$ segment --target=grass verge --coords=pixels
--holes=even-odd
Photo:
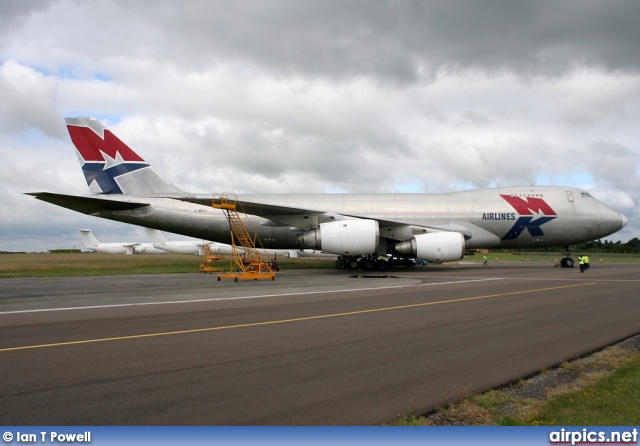
[[[527,424],[536,425],[636,425],[640,424],[640,379],[640,358],[637,358],[622,366],[612,375],[603,378],[595,384],[587,386],[581,390],[557,397],[546,403],[534,416],[527,420]]]
[[[545,370],[527,380],[522,380],[508,387],[462,398],[428,416],[411,416],[399,420],[392,425],[431,425],[462,425],[477,426],[500,425],[540,426],[547,425],[567,426],[574,425],[628,426],[640,424],[640,354],[638,350],[640,343],[640,334],[615,346],[609,347],[586,357],[562,364],[553,370]]]

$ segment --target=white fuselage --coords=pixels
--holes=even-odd
[[[333,194],[243,195],[236,197],[243,202],[310,210],[295,217],[275,215],[271,218],[250,216],[249,221],[266,249],[297,249],[296,237],[301,232],[317,223],[318,215],[339,214],[342,218],[375,219],[382,222],[379,237],[394,241],[406,240],[420,228],[426,227],[430,230],[457,231],[465,234],[466,248],[530,248],[571,245],[605,237],[624,227],[626,220],[621,214],[577,188],[546,186],[542,187],[512,187],[437,194]],[[147,207],[123,211],[102,211],[101,217],[223,243],[230,243],[229,224],[222,211],[209,206],[186,202],[181,199],[118,195],[104,195],[103,199],[149,203]],[[506,197],[515,197],[509,201]]]

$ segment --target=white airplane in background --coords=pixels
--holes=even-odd
[[[148,237],[154,248],[173,253],[191,255],[203,255],[203,248],[206,242],[200,241],[171,241],[158,230],[149,228],[145,228]]]
[[[579,188],[558,186],[525,186],[466,191],[443,194],[311,194],[243,195],[237,197],[237,202],[249,216],[249,220],[265,249],[301,249],[318,250],[338,256],[337,268],[386,268],[388,255],[411,257],[434,262],[458,261],[463,257],[466,249],[565,247],[566,256],[561,262],[563,266],[573,266],[573,260],[568,252],[569,246],[605,237],[623,228],[628,222],[624,216]],[[161,177],[147,162],[96,120],[91,118],[67,118],[66,123],[91,194],[82,196],[45,192],[28,193],[40,200],[90,215],[222,243],[230,243],[229,223],[223,211],[211,206],[220,196],[188,193]]]
[[[158,230],[149,228],[145,228],[146,233],[154,248],[177,254],[196,255],[203,255],[205,245],[208,245],[210,249],[210,253],[218,255],[232,255],[232,248],[230,245],[220,243],[204,241],[171,241]]]
[[[84,244],[87,249],[100,253],[119,254],[165,254],[166,252],[162,250],[154,248],[151,243],[140,243],[136,242],[130,243],[119,243],[115,242],[107,243],[101,241],[88,229],[80,229],[79,232]]]
[[[146,233],[154,248],[160,249],[171,253],[203,255],[205,245],[209,246],[210,253],[217,255],[232,255],[232,249],[231,245],[208,241],[171,241],[159,230],[149,228],[145,228]],[[327,256],[320,253],[314,252],[310,250],[276,250],[267,249],[263,250],[258,250],[269,256],[278,256],[291,258],[302,257],[322,257]],[[242,253],[242,249],[237,250]]]

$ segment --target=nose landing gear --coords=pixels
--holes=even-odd
[[[566,258],[562,258],[560,263],[561,267],[566,268],[573,268],[574,266],[574,261],[573,259],[569,257],[564,257]]]
[[[563,254],[565,257],[561,259],[560,266],[563,268],[573,268],[574,266],[574,261],[571,256],[571,254],[569,250],[569,246],[565,246],[565,250]]]

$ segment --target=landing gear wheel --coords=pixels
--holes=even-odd
[[[340,259],[336,260],[336,265],[335,263],[336,268],[341,270],[346,268],[347,266],[347,262],[343,259]]]
[[[360,268],[364,269],[365,270],[371,270],[373,269],[375,265],[372,259],[362,259],[360,262]]]
[[[561,259],[561,267],[566,268],[573,268],[574,266],[574,260],[571,258],[566,257],[566,258]]]
[[[562,268],[573,268],[574,266],[574,261],[571,257],[571,253],[569,244],[564,247],[564,252],[563,254],[565,257],[561,259],[561,260],[560,264]]]
[[[386,270],[388,267],[388,263],[387,261],[383,259],[380,259],[377,261],[376,268],[382,271]]]
[[[358,261],[356,259],[352,259],[347,262],[348,264],[349,269],[356,270],[358,269],[359,265]]]

